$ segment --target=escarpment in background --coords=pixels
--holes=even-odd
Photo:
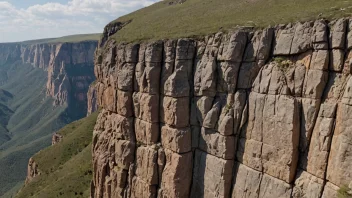
[[[87,104],[87,92],[90,84],[95,80],[94,71],[94,64],[93,60],[95,50],[97,46],[97,41],[81,41],[83,42],[71,43],[39,44],[0,44],[1,52],[0,59],[0,63],[4,64],[8,62],[21,60],[24,65],[26,63],[31,64],[35,67],[48,71],[47,89],[46,94],[54,99],[54,105],[62,105],[67,104],[74,109],[76,109],[71,112],[82,111],[74,117],[81,118],[86,114]]]
[[[219,33],[196,40],[185,38],[137,44],[120,44],[110,39],[97,51],[95,59],[96,93],[98,105],[104,109],[98,117],[93,136],[93,166],[92,197],[224,197],[272,198],[277,197],[336,197],[339,188],[352,182],[351,124],[352,88],[351,70],[352,64],[352,20],[344,18],[331,22],[322,20],[278,26],[257,31],[239,30],[229,33]]]
[[[0,180],[0,196],[11,197],[19,188],[26,177],[26,172],[29,158],[42,149],[50,145],[52,140],[52,133],[69,123],[87,115],[87,94],[89,86],[95,79],[94,72],[94,51],[99,41],[87,41],[77,42],[32,44],[37,41],[31,41],[29,42],[0,44],[0,89],[4,91],[0,93],[0,114],[4,112],[5,114],[0,116],[0,171],[1,175]]]

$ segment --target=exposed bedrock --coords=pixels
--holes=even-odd
[[[48,96],[55,99],[54,105],[63,105],[68,104],[73,109],[75,109],[73,113],[80,111],[83,112],[73,117],[80,118],[85,115],[87,107],[87,94],[89,86],[95,79],[94,72],[94,53],[98,43],[97,41],[82,41],[84,42],[70,43],[62,43],[26,44],[18,43],[0,44],[1,55],[0,56],[0,65],[5,65],[9,63],[19,62],[23,64],[30,64],[38,68],[48,71],[48,79],[46,87],[46,92]],[[91,112],[97,109],[92,108]]]
[[[352,129],[352,81],[351,77],[352,55],[352,19],[340,19],[332,22],[319,21],[282,25],[257,31],[239,30],[228,33],[219,33],[196,40],[186,38],[135,44],[120,44],[110,39],[95,54],[95,74],[98,80],[94,86],[97,106],[102,107],[94,132],[93,151],[94,178],[92,182],[92,197],[151,197],[169,198],[178,197],[258,198],[291,197],[336,197],[338,188],[352,182]]]

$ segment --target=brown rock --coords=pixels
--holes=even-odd
[[[162,176],[161,188],[162,188],[162,197],[164,198],[168,197],[172,198],[183,197],[189,197],[190,190],[192,178],[192,152],[187,153],[183,154],[178,154],[166,149],[165,148],[166,160],[166,164]]]
[[[348,76],[343,74],[334,72],[330,72],[329,75],[329,80],[326,86],[324,96],[323,98],[329,100],[337,102],[342,96],[345,88],[346,83],[348,79]]]
[[[129,91],[129,92],[133,91],[133,81],[136,65],[136,63],[123,63],[120,65],[118,64],[116,69],[115,67],[115,72],[117,72],[116,77],[117,75],[117,79],[115,79],[116,84],[114,86],[120,90],[125,91]]]
[[[298,113],[299,115],[298,104],[296,100],[287,96],[278,96],[257,94],[252,92],[249,97],[249,105],[250,103],[249,115],[248,126],[245,132],[245,134],[240,135],[248,140],[241,140],[239,148],[239,158],[245,165],[260,171],[263,167],[264,172],[288,182],[293,181],[298,159],[298,146],[299,130],[297,126],[299,126]]]
[[[348,184],[352,181],[352,170],[349,168],[351,163],[351,152],[350,154],[351,147],[352,135],[349,128],[351,125],[350,121],[352,113],[352,109],[350,105],[344,104],[343,103],[338,106],[336,121],[336,124],[334,134],[332,140],[327,172],[327,179],[336,185],[340,186]],[[344,95],[346,97],[346,91]]]
[[[261,181],[259,197],[262,198],[272,198],[274,197],[287,198],[291,197],[292,187],[292,186],[280,180],[265,174],[264,173]]]
[[[301,23],[297,23],[295,26],[295,31],[291,47],[290,54],[297,54],[305,52],[310,49],[312,48],[312,41],[311,41],[313,29],[313,23],[311,22],[306,22],[302,24]]]
[[[162,174],[164,170],[166,163],[166,156],[165,152],[163,148],[159,148],[158,153],[158,174],[159,184],[161,184],[162,180]]]
[[[117,100],[116,101],[116,112],[120,115],[127,117],[131,117],[133,114],[133,105],[132,92],[126,92],[118,90],[117,89],[116,96]]]
[[[329,51],[327,50],[317,50],[319,51],[314,51],[312,56],[312,60],[310,64],[310,69],[317,70],[328,70],[329,64]]]
[[[132,142],[124,140],[119,140],[115,142],[115,160],[118,167],[123,169],[128,170],[130,166],[130,164],[132,164],[134,160],[135,146],[136,145]]]
[[[191,129],[189,128],[178,129],[170,127],[166,125],[161,127],[161,140],[163,148],[169,149],[177,153],[183,153],[190,152],[191,150],[192,144],[192,140]]]
[[[234,181],[234,185],[231,198],[258,198],[259,196],[260,185],[262,177],[262,173],[252,169],[242,164],[238,163],[236,163],[235,168],[236,169]]]
[[[323,193],[322,198],[338,198],[338,194],[337,192],[339,189],[339,187],[329,182],[327,182],[324,188],[324,189]]]
[[[161,101],[162,107],[161,105],[160,116],[160,120],[161,122],[177,128],[183,128],[189,126],[189,99],[188,97],[180,98],[173,98],[165,96],[166,97],[162,97]]]
[[[332,49],[344,49],[345,45],[347,25],[347,20],[343,18],[340,19],[335,21],[334,20],[331,24],[330,37],[330,45]]]
[[[188,79],[188,73],[186,69],[187,68],[181,67],[183,68],[178,69],[166,80],[163,88],[164,92],[164,95],[172,97],[185,97],[189,96],[190,92],[190,87]]]
[[[289,25],[283,29],[278,30],[275,42],[274,49],[274,55],[289,55],[294,37],[295,32],[295,28]]]
[[[292,195],[293,198],[320,198],[324,185],[324,181],[304,171],[298,171],[297,176],[293,190]]]
[[[157,123],[150,123],[136,118],[135,121],[135,127],[136,141],[142,143],[146,145],[149,145],[156,144],[159,140],[160,131],[159,126]]]
[[[204,151],[220,158],[227,159],[227,160],[234,159],[236,150],[236,146],[235,137],[233,136],[224,136],[211,129],[202,128],[201,133],[201,135],[199,141],[199,148]]]
[[[156,186],[153,186],[148,184],[141,179],[137,177],[134,177],[133,179],[131,191],[131,198],[152,198],[156,197],[157,193],[157,191]]]
[[[196,150],[195,155],[193,178],[191,193],[191,197],[215,197],[222,198],[229,197],[231,192],[232,169],[235,161],[221,159],[211,155],[198,150]]]
[[[266,60],[269,58],[271,51],[272,40],[274,35],[274,29],[272,28],[266,28],[268,29],[260,30],[256,31],[253,36],[250,43],[248,43],[245,52],[243,61],[250,62],[254,62],[257,60]]]
[[[118,170],[117,168],[112,170],[111,175],[107,177],[104,186],[104,192],[103,197],[123,197],[124,188],[126,183],[127,177],[127,171],[123,170]]]
[[[218,70],[217,68],[218,74],[217,91],[220,92],[234,93],[236,89],[238,72],[240,68],[240,63],[232,62],[224,61],[226,62],[220,62],[218,65]]]
[[[314,22],[313,32],[312,37],[313,45],[314,49],[319,50],[323,50],[321,49],[327,50],[328,48],[328,33],[327,29],[328,29],[326,22],[323,20],[319,20]]]
[[[303,94],[304,97],[315,99],[320,99],[324,91],[325,86],[328,80],[328,74],[326,71],[316,70],[309,70],[307,73],[304,83]]]
[[[214,98],[212,97],[204,96],[202,97],[196,97],[193,99],[191,113],[191,123],[192,125],[201,126],[203,125],[203,122],[208,113],[212,107]]]
[[[143,93],[138,92],[134,92],[136,93],[133,93],[134,115],[138,118],[145,121],[152,123],[156,123],[159,122],[159,96],[157,95],[151,95]]]
[[[159,92],[159,84],[161,68],[160,63],[150,62],[139,62],[136,67],[135,70],[136,70],[135,75],[134,90],[138,92],[141,92],[151,94],[158,94]]]
[[[158,165],[157,163],[158,151],[150,147],[146,147],[142,146],[137,148],[136,155],[136,175],[139,179],[144,181],[146,184],[153,185],[157,185],[158,183]]]
[[[302,108],[301,122],[300,147],[299,145],[300,152],[306,152],[308,149],[309,143],[311,142],[311,138],[314,125],[315,125],[319,110],[321,101],[319,100],[306,98],[302,98],[301,102]]]
[[[310,173],[320,178],[324,179],[327,165],[328,161],[328,157],[330,149],[330,147],[335,119],[336,105],[335,103],[330,104],[325,102],[321,107],[319,112],[319,116],[316,122],[310,144],[310,147],[308,155],[307,170]]]
[[[54,133],[52,137],[52,145],[54,145],[62,141],[63,137],[63,136],[57,133]]]
[[[98,102],[98,90],[100,85],[98,84],[101,82],[93,82],[89,87],[87,95],[87,116],[97,111],[99,107]]]
[[[237,31],[233,33],[231,33],[228,35],[224,35],[219,50],[217,58],[218,60],[222,61],[241,62],[246,45],[247,41],[247,33],[242,31]]]
[[[252,84],[256,78],[258,73],[259,72],[262,65],[264,65],[259,62],[251,62],[247,63],[243,63],[241,66],[238,77],[238,81],[237,88],[240,89],[247,89],[252,88]]]
[[[176,59],[179,60],[192,60],[194,57],[195,53],[195,49],[196,45],[194,41],[189,39],[180,39],[177,41],[176,54]]]
[[[37,176],[41,174],[38,169],[38,165],[36,163],[33,158],[30,158],[28,163],[27,170],[27,176],[25,181],[25,185],[27,185]]]
[[[334,50],[330,51],[330,65],[329,70],[338,72],[342,71],[344,63],[344,54],[343,50],[336,49],[332,49]]]

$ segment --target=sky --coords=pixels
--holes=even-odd
[[[105,25],[111,21],[119,17],[141,8],[150,5],[160,0],[4,0],[0,0],[0,42],[12,42],[45,38],[52,38],[76,34],[97,33],[101,33]]]

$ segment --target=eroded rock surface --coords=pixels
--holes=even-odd
[[[95,61],[95,72],[97,79],[94,89],[98,106],[102,107],[94,132],[93,150],[94,178],[92,184],[92,197],[150,197],[171,198],[204,197],[233,198],[336,197],[339,187],[350,184],[352,177],[351,167],[352,163],[352,133],[350,129],[352,110],[351,48],[352,20],[341,19],[329,23],[323,20],[285,25],[255,31],[239,30],[227,33],[220,32],[197,40],[185,38],[136,44],[120,44],[110,39],[97,51]]]
[[[97,41],[81,41],[83,42],[69,43],[54,43],[32,44],[5,44],[0,44],[1,55],[0,56],[0,64],[2,65],[10,62],[21,61],[22,64],[30,64],[34,67],[42,69],[48,72],[48,79],[46,87],[46,94],[54,99],[54,105],[67,105],[73,110],[72,113],[76,119],[85,116],[87,108],[87,94],[89,86],[95,79],[94,72],[94,53],[98,43]]]
[[[30,158],[28,163],[27,170],[27,176],[25,182],[26,185],[30,183],[36,176],[40,175],[40,172],[38,170],[38,166],[34,160],[33,158]]]

